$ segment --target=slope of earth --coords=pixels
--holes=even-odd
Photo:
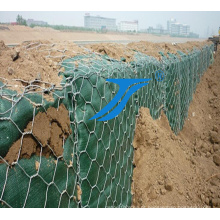
[[[163,113],[158,120],[153,120],[150,115],[148,109],[144,108],[140,108],[140,116],[137,121],[134,143],[135,152],[134,159],[134,168],[132,188],[133,194],[133,207],[220,207],[220,83],[219,79],[220,75],[220,49],[216,54],[214,63],[203,76],[190,105],[188,116],[183,129],[176,137],[171,130],[166,116]]]

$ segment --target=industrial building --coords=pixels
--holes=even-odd
[[[124,32],[138,32],[138,21],[136,20],[134,21],[123,21],[119,22],[118,26],[118,30]]]
[[[93,29],[97,30],[101,30],[104,29],[109,30],[116,31],[117,28],[116,23],[116,19],[112,18],[108,18],[99,16],[92,16],[88,13],[86,13],[84,17],[84,27]]]

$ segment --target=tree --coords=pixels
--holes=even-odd
[[[27,25],[25,18],[24,20],[22,16],[18,14],[16,20],[17,24],[22,25],[28,26]]]

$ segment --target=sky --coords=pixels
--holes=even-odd
[[[146,12],[138,11],[121,11],[93,11],[91,12],[87,11],[57,12],[59,11],[51,12],[53,11],[48,12],[44,11],[39,12],[31,11],[14,11],[8,12],[4,11],[0,11],[0,22],[12,22],[16,20],[16,16],[19,14],[23,16],[23,18],[28,19],[40,20],[45,21],[52,25],[59,24],[74,26],[84,26],[84,17],[85,13],[89,13],[95,16],[97,15],[105,17],[116,18],[116,23],[117,23],[123,20],[129,21],[138,20],[139,24],[139,29],[146,29],[150,26],[157,27],[157,25],[162,25],[166,29],[167,25],[167,21],[171,18],[175,18],[179,23],[186,24],[190,25],[190,31],[194,32],[198,34],[203,38],[206,38],[212,35],[217,35],[220,25],[220,12],[207,12],[203,11],[201,12],[195,11],[197,12],[189,11],[185,12],[169,11],[164,12],[162,11],[158,12],[154,11],[144,11]]]

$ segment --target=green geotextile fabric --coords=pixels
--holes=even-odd
[[[59,89],[52,87],[46,90],[42,88],[42,92],[35,92],[27,88],[22,95],[10,90],[8,84],[0,78],[0,191],[0,207],[130,207],[132,200],[131,189],[133,166],[133,147],[132,143],[134,135],[136,118],[140,107],[148,107],[153,118],[157,119],[163,110],[167,116],[172,130],[177,134],[182,129],[188,113],[188,108],[201,77],[213,60],[214,45],[207,45],[201,50],[195,50],[185,55],[180,50],[178,55],[170,54],[166,56],[161,53],[162,59],[161,61],[138,52],[135,56],[135,60],[129,63],[112,59],[107,56],[99,55],[93,53],[64,60],[62,65],[66,70],[59,75],[63,75],[63,80]],[[29,159],[19,159],[11,168],[7,163],[4,158],[12,144],[21,137],[28,122],[33,120],[37,113],[46,111],[51,106],[58,108],[62,102],[68,109],[71,123],[72,134],[68,137],[63,146],[64,150],[63,156],[58,158],[52,155],[48,158],[34,155]],[[112,100],[119,88],[116,84],[105,81],[109,78],[151,78],[149,84],[141,88],[131,96],[124,109],[116,118],[107,121],[88,120]],[[165,75],[165,80],[158,82],[155,77],[156,70],[162,70]],[[47,102],[41,94],[51,92],[54,98],[54,102]],[[36,160],[40,164],[39,171],[35,169]]]

